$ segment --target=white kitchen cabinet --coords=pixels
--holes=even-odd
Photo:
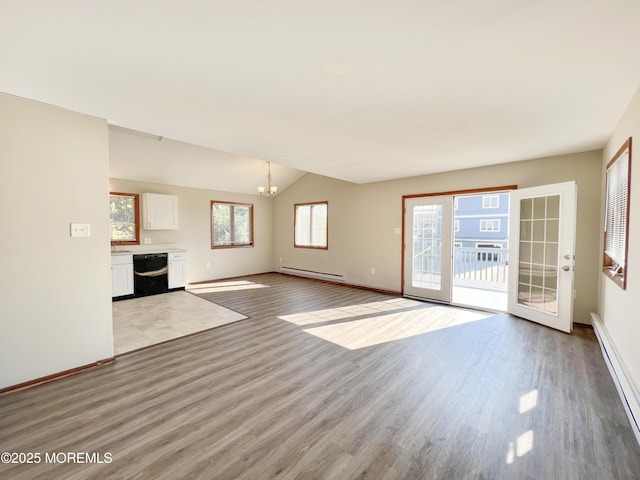
[[[143,228],[147,230],[178,230],[178,197],[173,195],[169,195],[149,193],[143,193]]]
[[[170,252],[168,256],[168,289],[183,288],[187,285],[187,252]]]
[[[112,279],[112,297],[118,297],[130,295],[133,295],[134,291],[134,280],[133,259],[133,255],[112,255],[111,259]]]

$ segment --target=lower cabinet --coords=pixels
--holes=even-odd
[[[133,280],[134,276],[133,269],[133,255],[113,255],[111,258],[112,280],[112,297],[117,297],[133,295],[134,291],[134,284]]]
[[[112,284],[112,298],[123,297],[130,297],[134,295],[134,276],[133,255],[111,255]],[[185,287],[187,283],[187,252],[170,252],[168,255],[168,289],[180,289]]]
[[[184,288],[187,283],[187,252],[170,252],[168,258],[168,289]]]

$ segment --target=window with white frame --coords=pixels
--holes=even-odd
[[[606,171],[605,224],[603,262],[604,273],[622,288],[626,289],[629,215],[630,193],[631,149],[631,137],[622,146],[607,166]]]
[[[499,195],[484,195],[482,198],[482,208],[498,208],[499,206]]]
[[[483,232],[499,232],[500,230],[500,220],[498,219],[481,219],[480,222],[480,231]]]
[[[294,205],[294,247],[301,248],[307,248],[328,249],[328,202],[316,202],[314,203],[298,204]]]

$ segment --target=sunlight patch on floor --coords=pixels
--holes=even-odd
[[[186,287],[187,290],[196,294],[211,293],[234,291],[262,288],[268,288],[268,285],[261,284],[248,281],[225,281],[223,282],[212,282],[193,284]]]
[[[413,307],[424,304],[419,301],[404,299],[395,299],[333,308],[280,316],[278,318],[300,326],[315,324],[367,315],[376,315],[385,312]]]
[[[517,437],[516,442],[509,442],[509,445],[506,458],[506,463],[511,464],[515,462],[516,457],[522,457],[533,449],[534,437],[534,433],[532,430],[528,430]],[[538,399],[539,393],[538,389],[534,389],[520,396],[518,410],[520,414],[524,414],[532,410],[538,406]]]
[[[530,392],[520,397],[519,406],[519,413],[523,414],[532,409],[536,407],[538,402],[538,391],[539,390],[535,389]]]
[[[507,454],[506,463],[510,464],[514,463],[516,457],[522,457],[533,449],[534,436],[534,432],[532,430],[528,430],[517,438],[515,445],[511,442],[509,445],[509,449]]]
[[[350,350],[354,350],[407,338],[488,318],[491,314],[442,306],[437,306],[416,310],[375,316],[368,318],[309,328],[303,331]]]

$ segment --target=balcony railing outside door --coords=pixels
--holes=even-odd
[[[454,257],[453,302],[481,308],[485,308],[506,311],[507,290],[508,250],[495,248],[456,247],[454,251]]]

